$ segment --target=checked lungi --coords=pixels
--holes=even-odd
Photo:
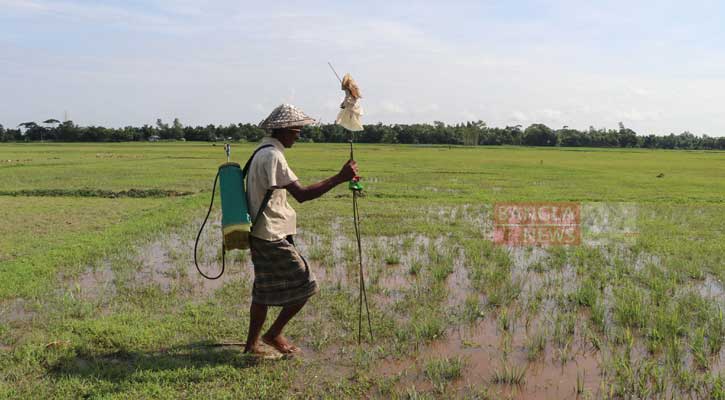
[[[288,236],[284,239],[273,241],[267,241],[254,237],[250,237],[250,247],[254,271],[254,283],[252,293],[252,299],[254,303],[273,306],[284,306],[299,303],[307,299],[319,291],[315,277],[305,260],[294,245],[293,236]]]

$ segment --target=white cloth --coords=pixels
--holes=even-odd
[[[273,137],[265,137],[259,146],[270,144],[274,146],[263,149],[256,154],[249,167],[247,178],[247,192],[249,200],[249,212],[253,223],[266,193],[268,188],[278,188],[273,193],[264,211],[257,224],[253,227],[252,236],[265,240],[272,241],[283,239],[288,235],[296,235],[296,211],[287,203],[287,191],[283,188],[298,179],[287,163],[284,153],[284,145]]]
[[[343,109],[339,112],[335,122],[350,131],[362,131],[363,127],[361,121],[361,116],[363,115],[363,111],[355,98],[346,92],[346,96],[342,104]]]

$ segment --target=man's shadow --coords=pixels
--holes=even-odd
[[[99,354],[86,354],[78,353],[62,357],[48,367],[49,374],[59,379],[79,379],[104,382],[111,385],[100,385],[102,392],[110,394],[116,391],[118,387],[128,382],[140,383],[146,381],[157,381],[165,378],[146,372],[161,372],[179,370],[187,370],[191,371],[221,365],[237,368],[246,368],[253,367],[263,361],[242,353],[242,343],[225,344],[205,341],[176,346],[172,346],[149,352],[139,351],[126,351],[122,350]],[[193,377],[191,381],[203,380],[202,373],[187,373],[178,378],[189,382],[189,376]],[[102,394],[94,391],[94,395]]]

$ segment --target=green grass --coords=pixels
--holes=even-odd
[[[506,364],[506,365],[501,366],[494,370],[493,375],[491,379],[493,383],[499,384],[514,385],[521,385],[525,383],[526,377],[526,368],[514,365],[510,365]]]
[[[463,386],[471,378],[469,357],[482,357],[490,346],[506,358],[492,373],[492,382],[526,388],[537,386],[536,370],[525,363],[546,363],[545,368],[567,367],[583,351],[596,351],[600,371],[596,388],[585,387],[583,375],[574,374],[567,390],[609,398],[677,397],[724,398],[721,358],[725,329],[722,283],[725,278],[725,152],[601,149],[357,145],[356,152],[366,193],[360,200],[363,243],[375,342],[357,348],[357,257],[348,190],[341,186],[319,200],[302,204],[290,201],[298,213],[298,226],[313,270],[326,273],[319,293],[287,328],[288,337],[306,349],[303,359],[256,363],[241,354],[238,348],[209,346],[220,341],[241,341],[245,337],[251,286],[249,256],[238,251],[228,255],[229,280],[207,290],[191,266],[191,245],[207,207],[214,174],[224,158],[221,146],[188,143],[122,144],[0,144],[0,170],[0,374],[0,398],[361,398],[365,397],[438,398],[489,396],[489,388]],[[590,211],[626,202],[634,205],[634,240],[551,249],[530,264],[521,263],[534,249],[511,250],[491,244],[488,224],[493,203],[510,201],[577,201]],[[305,184],[334,174],[349,154],[347,144],[299,144],[287,152],[290,165]],[[457,338],[460,331],[495,323],[491,344]],[[219,227],[211,226],[202,250],[207,264],[219,253]],[[88,287],[86,272],[93,268],[111,278],[103,287]],[[437,345],[469,342],[465,349],[430,357]],[[243,164],[253,144],[233,145],[233,160]],[[409,373],[386,364],[409,366],[421,357],[431,361]],[[149,278],[165,267],[168,285]],[[395,287],[383,287],[385,279],[403,277]],[[151,255],[149,246],[163,250]]]
[[[528,337],[525,345],[527,353],[527,359],[532,362],[541,358],[545,349],[547,340],[547,336],[545,331],[540,331]]]
[[[465,365],[465,361],[460,358],[441,358],[439,359],[434,359],[426,363],[425,368],[425,375],[435,384],[453,380],[459,378]]]

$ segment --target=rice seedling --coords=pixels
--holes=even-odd
[[[643,290],[630,284],[628,284],[623,287],[614,290],[614,299],[613,316],[616,322],[626,327],[641,328],[645,326],[649,315],[649,308],[647,299]]]
[[[567,263],[569,257],[566,248],[559,246],[554,246],[549,251],[547,262],[551,269],[558,271],[562,270]]]
[[[535,315],[539,313],[540,308],[545,296],[544,288],[538,288],[533,295],[529,296],[526,305],[525,310],[528,315]]]
[[[445,329],[444,321],[442,317],[433,312],[422,312],[424,313],[419,313],[413,318],[412,325],[413,332],[417,342],[425,342],[437,339],[443,336]]]
[[[519,385],[524,385],[527,371],[526,367],[513,365],[514,364],[505,364],[498,367],[494,370],[491,381],[496,384]]]
[[[410,263],[410,266],[408,272],[410,275],[417,276],[419,275],[423,267],[423,262],[419,260],[415,260]]]
[[[624,353],[626,358],[630,360],[632,359],[632,351],[634,347],[634,336],[629,328],[625,328],[623,331],[623,336],[622,341],[624,345]]]
[[[539,360],[543,356],[546,345],[546,340],[547,334],[545,329],[541,329],[535,333],[527,338],[525,346],[528,360],[531,361]]]
[[[397,398],[408,400],[432,400],[436,397],[432,394],[423,392],[419,392],[413,385],[412,387],[408,388],[404,394]]]
[[[600,292],[595,281],[590,278],[585,278],[581,283],[579,287],[572,297],[574,302],[580,306],[591,307],[598,302]]]
[[[513,348],[513,337],[511,333],[505,330],[501,336],[500,346],[501,356],[503,360],[507,360],[512,352]]]
[[[725,378],[723,375],[719,375],[716,377],[712,377],[711,379],[709,395],[712,400],[725,400]]]
[[[709,362],[708,351],[706,347],[705,338],[705,328],[698,328],[700,329],[695,329],[690,338],[690,348],[693,356],[693,360],[696,366],[701,369],[706,370],[709,366]]]
[[[392,398],[396,394],[394,390],[395,389],[395,385],[399,383],[401,379],[401,374],[394,374],[393,376],[380,378],[377,382],[376,388],[376,393],[380,396],[387,398]]]
[[[661,332],[655,327],[649,327],[645,335],[645,343],[647,350],[649,354],[653,355],[659,352],[662,346],[662,344],[665,338]]]
[[[665,361],[671,369],[676,372],[682,369],[683,363],[683,346],[682,339],[678,337],[669,337],[665,343]]]
[[[405,238],[404,236],[401,246],[403,251],[410,251],[413,247],[415,244],[415,237],[413,236],[406,236]]]
[[[440,264],[432,264],[430,269],[432,277],[435,282],[441,282],[445,281],[448,276],[453,272],[453,265],[446,263],[442,263]]]
[[[681,391],[685,393],[689,393],[695,391],[698,383],[697,378],[694,372],[683,368],[676,371],[674,381]]]
[[[498,327],[501,331],[506,332],[508,332],[511,328],[511,321],[509,317],[509,311],[506,309],[502,308],[499,312],[497,318]]]
[[[469,324],[473,323],[480,319],[485,317],[484,311],[481,307],[478,293],[469,293],[466,297],[463,307],[462,316],[463,321]]]
[[[564,313],[558,312],[553,323],[554,328],[553,333],[553,341],[557,346],[562,347],[570,342],[575,332],[576,322],[576,315],[572,313]]]
[[[308,249],[307,256],[310,260],[319,262],[320,261],[324,260],[327,252],[323,247],[323,246],[315,244],[315,245],[310,246]],[[238,252],[241,254],[246,254],[243,252]]]
[[[461,376],[462,370],[465,365],[465,361],[460,357],[448,358],[450,357],[444,357],[431,360],[427,362],[424,369],[426,377],[436,384],[453,380],[458,378]]]
[[[509,305],[518,298],[522,290],[522,281],[515,279],[509,279],[496,286],[492,287],[488,295],[488,303],[494,307],[500,307]]]
[[[589,343],[594,350],[598,351],[602,349],[602,340],[598,334],[593,330],[588,327],[584,331],[584,342]]]
[[[392,253],[388,253],[385,257],[385,263],[388,265],[396,265],[400,264],[400,255],[396,252],[390,252]]]
[[[537,273],[543,273],[549,270],[548,264],[546,262],[542,261],[538,261],[532,264],[526,269]]]
[[[584,371],[577,371],[576,383],[575,390],[575,394],[578,396],[582,396],[585,392],[585,388],[584,384],[586,375],[586,370],[582,370]]]
[[[675,336],[681,337],[686,335],[687,331],[687,325],[685,319],[682,315],[683,310],[679,307],[675,307],[669,304],[654,309],[653,315],[651,316],[652,322],[652,328],[663,338]]]
[[[723,313],[722,309],[718,307],[714,307],[709,321],[707,325],[708,341],[708,350],[710,355],[713,356],[719,354],[722,348],[725,337],[725,321],[723,318]]]
[[[572,337],[567,342],[555,349],[557,357],[559,362],[562,366],[573,359],[572,350]]]

